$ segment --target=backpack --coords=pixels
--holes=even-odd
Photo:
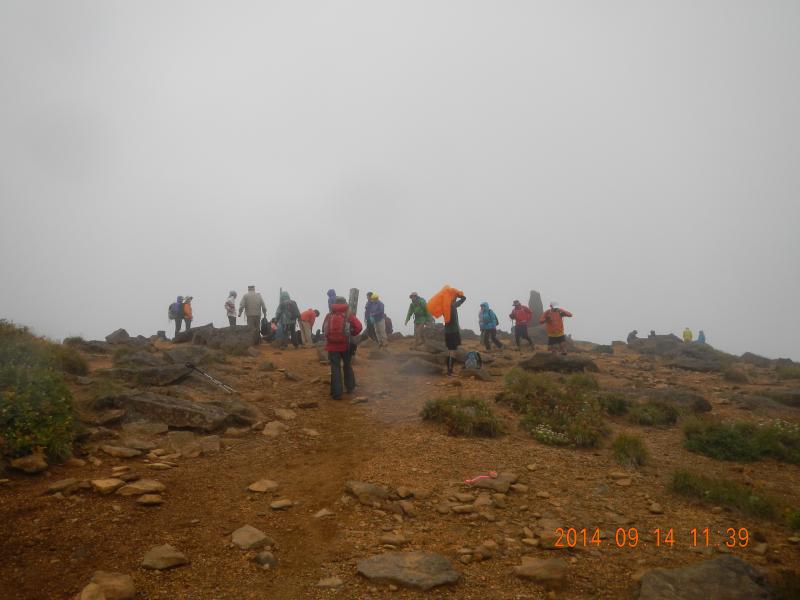
[[[328,342],[335,344],[344,344],[349,346],[350,342],[350,332],[349,312],[331,312],[323,325],[323,334]]]
[[[271,323],[267,318],[262,318],[260,322],[260,332],[262,336],[269,337],[272,333]]]
[[[388,316],[384,316],[385,324],[386,335],[390,335],[394,332],[393,328],[393,324],[391,320]]]
[[[476,351],[469,351],[466,356],[464,366],[467,369],[482,369],[482,359],[480,353]]]
[[[182,305],[177,302],[173,302],[175,303],[170,304],[168,308],[168,320],[175,320],[179,318],[183,318],[183,314]]]

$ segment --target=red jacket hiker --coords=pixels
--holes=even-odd
[[[310,308],[301,313],[299,317],[301,321],[308,322],[309,326],[313,328],[316,318],[316,314],[314,310]]]
[[[515,320],[516,324],[519,325],[526,324],[532,319],[533,315],[532,311],[526,306],[520,304],[520,305],[513,308],[510,317]]]
[[[572,313],[560,308],[550,308],[540,316],[539,322],[545,325],[546,331],[549,337],[559,337],[564,335],[563,317],[572,317]]]
[[[325,348],[327,352],[345,352],[349,350],[348,338],[354,337],[360,334],[363,328],[362,324],[354,314],[346,314],[349,307],[347,303],[343,304],[332,304],[331,311],[325,318],[323,325],[323,330],[326,336],[326,344]],[[347,319],[350,329],[350,336],[345,335],[345,319]]]

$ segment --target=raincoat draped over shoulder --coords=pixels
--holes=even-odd
[[[454,299],[465,294],[461,290],[445,285],[443,288],[428,300],[428,312],[434,317],[444,317],[445,323],[449,323],[451,318],[451,306]]]

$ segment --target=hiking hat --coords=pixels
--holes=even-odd
[[[409,298],[414,299],[412,298],[418,297],[418,293],[416,292],[412,292],[409,296]]]
[[[519,305],[520,305],[520,301],[518,300],[514,300],[513,303],[514,306]]]
[[[237,296],[237,292],[233,290],[232,289],[229,293],[229,296],[233,296],[235,297]]]
[[[483,302],[480,303],[481,308],[482,307],[484,307],[488,308],[489,306],[488,302],[483,301]]]
[[[255,290],[255,286],[253,285],[249,285],[248,288],[249,291],[253,291]]]

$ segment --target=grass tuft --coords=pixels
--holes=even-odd
[[[599,396],[598,400],[602,409],[611,416],[619,416],[627,414],[631,406],[630,401],[621,394],[617,393],[610,393]]]
[[[725,369],[722,373],[723,379],[729,382],[734,383],[745,384],[749,382],[749,378],[747,374],[742,370],[736,367],[730,366]]]
[[[775,518],[779,512],[775,500],[763,495],[760,495],[750,488],[740,483],[728,479],[709,477],[685,470],[677,470],[673,474],[670,486],[672,491],[683,496],[697,500],[705,504],[716,505],[738,510],[749,516],[768,518]]]
[[[504,430],[503,425],[483,399],[471,396],[464,397],[456,396],[445,397],[428,401],[424,406],[421,413],[423,419],[445,424],[450,435],[480,437],[496,437],[502,434]]]
[[[633,405],[628,412],[628,419],[635,424],[645,426],[663,427],[675,424],[678,418],[679,412],[675,407],[665,402],[656,400],[650,400],[642,403]]]
[[[648,462],[649,454],[643,440],[640,436],[624,434],[619,434],[612,443],[612,451],[617,462],[622,466],[635,468],[643,466]]]
[[[782,380],[793,379],[800,379],[800,364],[794,363],[789,364],[779,364],[775,366],[775,371],[778,378]]]
[[[720,460],[751,462],[767,457],[772,457],[779,461],[800,464],[800,426],[780,419],[764,424],[757,424],[743,421],[729,422],[720,422],[696,419],[686,423],[684,427],[685,440],[684,445],[688,450]]]

